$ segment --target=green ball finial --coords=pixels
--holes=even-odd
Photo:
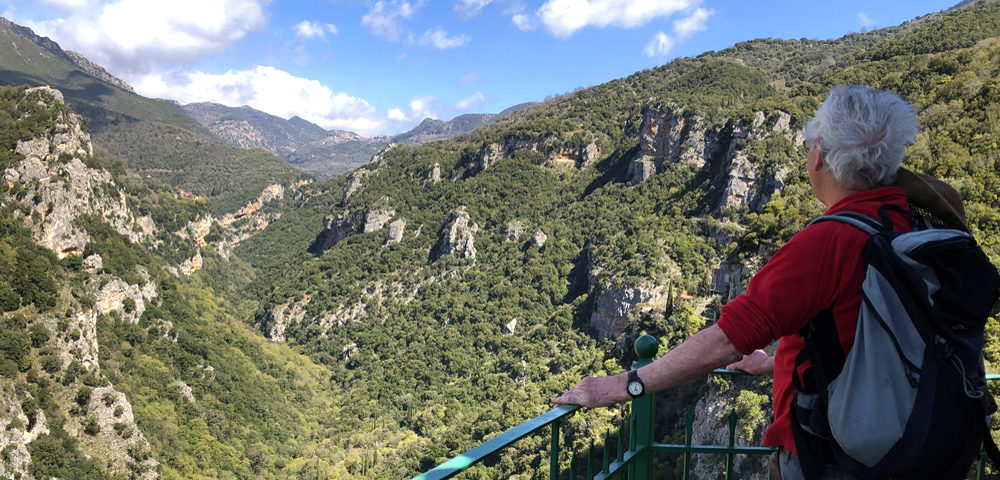
[[[639,337],[634,344],[634,350],[641,359],[651,360],[658,352],[658,341],[651,335],[646,334]]]

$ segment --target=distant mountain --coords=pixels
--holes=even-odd
[[[327,137],[330,133],[314,124],[297,117],[287,120],[246,106],[234,108],[214,103],[193,103],[181,106],[181,110],[188,114],[219,138],[228,143],[241,148],[258,148],[266,150],[287,159],[289,155],[302,146]]]
[[[391,143],[404,143],[412,145],[420,145],[427,142],[452,138],[490,124],[536,104],[524,103],[507,109],[498,114],[463,114],[449,121],[427,118],[410,131],[392,136],[365,137],[352,132],[336,130],[328,131],[297,116],[287,120],[259,111],[247,106],[233,107],[212,103],[194,103],[180,106],[181,110],[187,113],[220,139],[232,145],[243,148],[260,148],[280,156],[292,165],[322,178],[337,175],[354,169],[369,162],[373,155]]]
[[[216,213],[240,208],[248,201],[257,197],[266,186],[277,183],[289,183],[305,176],[279,158],[266,153],[236,148],[220,141],[207,129],[172,103],[136,95],[127,84],[77,53],[64,51],[55,41],[37,35],[30,29],[0,18],[0,85],[49,85],[61,91],[67,104],[84,118],[94,140],[98,155],[116,162],[142,177],[157,179],[208,199]]]

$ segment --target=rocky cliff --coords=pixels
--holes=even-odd
[[[33,331],[47,334],[37,337],[49,354],[41,373],[59,393],[56,399],[71,415],[59,421],[60,427],[80,441],[81,448],[90,456],[100,458],[110,473],[146,479],[157,478],[156,460],[148,457],[150,445],[134,420],[129,399],[102,374],[97,329],[98,318],[112,317],[122,322],[136,323],[151,302],[157,302],[158,289],[144,269],[137,270],[139,284],[133,284],[105,271],[102,256],[92,255],[78,263],[91,276],[75,290],[76,297],[59,299],[60,315],[38,315],[33,324]],[[16,208],[13,213],[30,231],[38,244],[53,251],[60,258],[81,257],[92,238],[85,227],[85,218],[97,219],[131,242],[143,242],[155,232],[155,226],[149,218],[140,218],[128,207],[123,193],[110,173],[98,167],[87,166],[93,154],[89,135],[83,130],[80,118],[66,109],[60,92],[47,87],[36,87],[22,92],[26,99],[54,113],[51,127],[42,136],[19,140],[14,150],[20,158],[2,173]],[[32,461],[28,445],[52,429],[48,418],[33,407],[25,411],[24,405],[37,405],[30,392],[13,381],[3,379],[0,384],[0,422],[4,423],[5,456],[0,462],[0,476],[15,478],[30,476]],[[81,385],[79,377],[86,377],[89,385]]]
[[[18,141],[15,150],[23,159],[3,172],[3,178],[22,207],[19,211],[36,236],[39,243],[56,252],[60,258],[82,254],[88,240],[88,233],[77,224],[77,219],[86,216],[96,216],[136,243],[153,233],[155,226],[148,217],[141,220],[127,207],[124,194],[107,171],[88,167],[85,162],[94,155],[89,134],[83,131],[80,117],[65,110],[62,93],[47,87],[38,87],[26,90],[25,95],[40,102],[53,102],[60,107],[50,134],[38,138]]]

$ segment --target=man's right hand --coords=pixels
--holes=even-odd
[[[762,350],[756,350],[749,355],[745,355],[740,361],[727,365],[726,369],[733,370],[740,370],[753,375],[769,376],[773,376],[774,366],[774,358],[769,356]]]

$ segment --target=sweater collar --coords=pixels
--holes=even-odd
[[[852,194],[840,200],[830,207],[825,213],[826,216],[841,211],[854,211],[858,208],[859,204],[878,205],[887,204],[894,204],[904,209],[908,210],[908,202],[905,192],[901,188],[894,186],[888,186],[867,190]]]

